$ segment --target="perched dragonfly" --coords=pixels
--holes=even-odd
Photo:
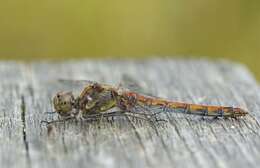
[[[220,117],[229,118],[235,118],[245,116],[248,112],[238,107],[216,106],[195,104],[180,102],[173,101],[148,95],[142,94],[137,91],[133,91],[123,87],[119,86],[114,86],[106,84],[89,81],[85,81],[86,85],[82,91],[79,96],[75,97],[70,91],[63,91],[59,92],[54,96],[53,101],[53,105],[56,113],[60,116],[61,120],[52,121],[55,122],[74,118],[87,119],[95,119],[98,117],[105,117],[121,115],[125,115],[142,119],[147,119],[156,118],[157,113],[152,111],[150,107],[158,107],[160,110],[160,112],[174,112],[204,116]],[[119,111],[114,111],[110,110],[118,107]]]

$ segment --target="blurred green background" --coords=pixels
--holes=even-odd
[[[44,59],[60,59],[89,57],[93,58],[116,57],[125,57],[146,58],[152,56],[171,56],[221,58],[226,58],[235,61],[247,64],[260,80],[260,76],[258,63],[260,59],[258,55],[260,51],[260,0],[254,0],[146,0],[54,0],[1,0],[0,5],[0,59],[7,59],[31,60]]]

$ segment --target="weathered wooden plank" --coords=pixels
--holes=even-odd
[[[260,153],[259,124],[255,121],[260,119],[259,105],[260,99],[259,86],[246,68],[240,65],[224,61],[212,62],[205,60],[167,60],[155,59],[148,61],[117,61],[113,60],[101,61],[73,61],[58,63],[45,62],[26,64],[7,62],[0,62],[0,74],[2,78],[0,85],[1,100],[0,141],[0,162],[3,167],[49,167],[141,167],[210,167],[257,167],[260,163]],[[118,85],[124,73],[132,77],[147,91],[154,95],[180,101],[184,101],[196,103],[235,106],[240,106],[249,110],[250,115],[242,119],[213,120],[209,118],[203,119],[199,117],[180,114],[169,114],[169,123],[158,125],[155,129],[146,123],[134,123],[134,127],[128,123],[124,124],[121,120],[112,124],[105,122],[101,123],[83,124],[68,123],[54,127],[51,135],[47,137],[47,127],[40,127],[40,121],[47,118],[51,119],[53,116],[47,116],[43,112],[52,110],[51,103],[52,96],[59,90],[73,88],[73,91],[79,92],[81,88],[74,88],[56,81],[60,78],[75,79],[86,79]],[[25,125],[21,119],[24,111]],[[22,102],[24,96],[24,110],[21,106]]]

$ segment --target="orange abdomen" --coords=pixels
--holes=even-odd
[[[205,116],[225,117],[229,117],[234,118],[241,116],[245,116],[248,112],[240,108],[235,107],[219,106],[203,105],[186,103],[178,102],[171,101],[159,98],[151,97],[140,95],[136,93],[129,93],[129,96],[133,96],[136,98],[137,102],[146,106],[156,106],[161,107],[162,110],[166,112],[178,112],[182,113],[198,115]]]

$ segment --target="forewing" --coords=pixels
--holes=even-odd
[[[131,91],[136,92],[140,94],[148,95],[149,96],[153,96],[149,90],[142,85],[140,81],[138,81],[131,76],[127,74],[123,74],[121,78],[120,85],[123,88],[125,88]]]
[[[79,95],[84,88],[91,84],[95,83],[94,81],[86,80],[81,80],[65,79],[58,79],[57,82],[60,88],[60,89],[64,90],[71,91],[76,95]]]

